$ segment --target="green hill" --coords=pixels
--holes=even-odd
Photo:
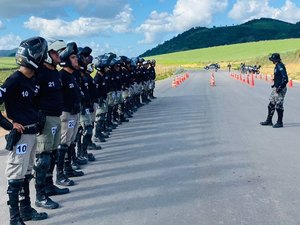
[[[255,19],[240,25],[232,26],[208,28],[202,27],[191,28],[191,29],[175,37],[152,49],[147,51],[140,56],[144,57],[176,52],[209,47],[233,44],[266,40],[273,40],[293,38],[300,38],[300,22],[293,24],[277,20],[266,18],[262,18],[260,19]]]
[[[158,55],[150,57],[148,58],[155,58],[159,64],[170,65],[199,64],[200,65],[213,62],[230,62],[253,61],[258,60],[258,64],[261,58],[266,57],[270,54],[274,52],[278,52],[282,54],[293,53],[300,49],[300,38],[298,39],[289,39],[269,41],[250,42],[250,43],[228,45],[215,47],[197,49],[195,50],[184,51],[173,53]]]
[[[10,50],[0,50],[0,57],[14,57],[17,51],[17,48]]]
[[[262,65],[262,72],[267,73],[273,73],[273,64],[268,60],[268,56],[272,53],[276,52],[280,53],[283,61],[286,64],[290,78],[300,80],[300,65],[299,61],[300,47],[300,38],[296,39],[290,39],[267,41],[263,41],[229,45],[199,49],[179,52],[146,57],[148,59],[152,59],[154,58],[159,66],[173,66],[180,67],[179,66],[192,68],[194,67],[203,68],[204,65],[217,62],[221,65],[221,69],[227,69],[227,64],[231,63],[234,69],[238,69],[241,62],[245,62],[247,64],[253,64]]]

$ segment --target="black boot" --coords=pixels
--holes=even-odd
[[[113,108],[112,106],[108,106],[108,110],[107,115],[106,122],[110,130],[115,129],[116,129],[117,125],[118,124],[113,123],[112,120]]]
[[[46,176],[45,183],[45,191],[48,196],[59,195],[65,194],[69,193],[69,189],[67,188],[60,188],[54,185],[53,180],[53,173],[56,162],[57,151],[56,149],[52,151],[50,157],[51,155],[51,164]]]
[[[83,156],[87,158],[89,162],[90,161],[95,161],[95,158],[93,154],[92,153],[88,153],[87,151],[89,142],[90,142],[90,137],[88,136],[83,136],[82,146],[82,150]]]
[[[129,122],[129,120],[123,115],[125,114],[121,114],[120,116],[120,120],[123,122]]]
[[[34,220],[34,221],[43,220],[47,218],[49,218],[48,217],[47,213],[43,212],[42,213],[38,213],[35,209],[31,207],[30,195],[29,184],[32,177],[32,175],[25,175],[24,183],[23,184],[23,188],[21,189],[20,196],[20,214],[23,221]]]
[[[7,203],[9,205],[10,221],[10,225],[25,225],[20,215],[19,202],[19,193],[23,185],[23,179],[19,179],[21,180],[9,180],[8,183],[8,187],[7,192],[9,200]]]
[[[45,186],[45,191],[48,196],[59,195],[61,195],[66,194],[70,192],[69,188],[60,188],[54,185],[53,181],[53,177],[51,176],[47,177],[46,178]]]
[[[277,109],[279,108],[276,109],[278,116],[278,118],[277,123],[272,127],[275,128],[279,128],[283,127],[283,121],[282,123],[283,118],[283,114],[284,110],[282,109]]]
[[[67,151],[67,158],[65,160],[64,169],[64,173],[66,177],[75,177],[82,176],[85,174],[81,171],[77,171],[73,169],[71,164],[72,154],[74,154],[75,150],[72,146],[70,146]]]
[[[77,157],[76,162],[80,165],[84,165],[88,163],[88,161],[86,157],[85,159],[82,149],[81,137],[80,136],[80,141],[77,142]]]
[[[102,133],[103,129],[104,131],[103,127],[103,123],[105,122],[100,120],[96,122],[96,126],[95,135],[96,140],[100,142],[106,142],[106,141],[103,134]]]
[[[51,161],[50,153],[43,153],[39,154],[36,154],[36,163],[34,169],[35,169],[36,177],[35,182],[36,194],[36,198],[35,205],[38,207],[42,207],[48,209],[54,209],[59,207],[59,204],[53,201],[46,195],[45,188],[46,175],[48,170],[50,169]]]
[[[130,109],[130,105],[129,101],[126,101],[124,104],[124,112],[127,116],[128,118],[132,118],[132,111]]]
[[[63,186],[72,186],[75,184],[73,180],[70,180],[66,175],[65,177],[64,170],[64,162],[66,153],[68,149],[68,146],[65,144],[61,144],[63,145],[59,145],[57,151],[57,171],[56,184]]]
[[[158,98],[154,96],[154,90],[153,88],[150,92],[150,95],[151,99],[155,99]]]
[[[270,103],[269,102],[268,109],[268,115],[266,121],[262,122],[260,122],[261,125],[266,126],[271,126],[273,125],[272,120],[273,114],[274,116],[275,109],[275,105],[274,105]]]
[[[93,143],[95,142],[90,141],[88,147],[89,150],[101,150],[102,148],[99,144]]]

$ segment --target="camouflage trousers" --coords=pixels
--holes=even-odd
[[[271,104],[275,105],[275,108],[278,109],[284,110],[284,109],[283,105],[285,96],[287,91],[287,88],[286,87],[281,91],[278,93],[277,94],[276,89],[275,86],[272,90],[271,94],[269,99]]]

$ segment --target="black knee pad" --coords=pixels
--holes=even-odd
[[[51,160],[50,153],[40,153],[42,154],[37,154],[36,157],[36,163],[35,168],[34,166],[36,172],[39,173],[46,173],[49,169],[51,164]]]
[[[93,126],[92,125],[88,125],[84,127],[83,136],[83,138],[91,138],[93,134]]]
[[[24,181],[23,179],[11,179],[13,180],[8,180],[8,185],[7,194],[18,193],[19,193],[19,192],[21,189],[23,185]]]
[[[62,152],[66,152],[68,148],[68,145],[66,144],[60,144],[57,148],[57,153]]]

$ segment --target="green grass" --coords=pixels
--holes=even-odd
[[[16,68],[19,66],[16,64],[15,57],[0,57],[0,69]]]
[[[239,44],[230,45],[215,47],[192,50],[149,57],[148,58],[155,58],[158,64],[169,65],[174,65],[197,64],[202,65],[202,64],[214,62],[233,62],[238,61],[238,62],[254,60],[265,57],[274,52],[285,53],[298,51],[300,48],[300,39],[287,39],[283,40],[267,41],[254,42]]]
[[[15,57],[0,57],[0,84],[4,82],[7,77],[14,72],[17,67],[18,69],[18,66],[15,61]]]

